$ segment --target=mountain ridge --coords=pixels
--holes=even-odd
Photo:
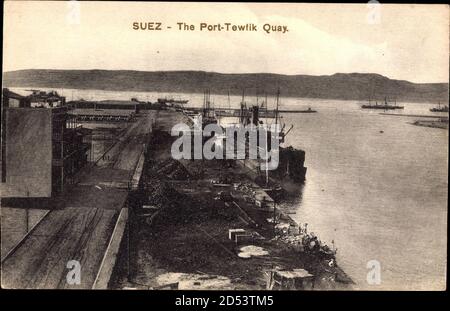
[[[419,102],[448,102],[448,83],[415,83],[404,80],[391,79],[376,73],[336,73],[332,75],[288,75],[272,73],[224,73],[201,71],[150,71],[93,69],[85,70],[43,69],[26,69],[22,70],[3,72],[3,87],[31,87],[92,89],[121,91],[200,93],[209,88],[212,93],[221,94],[242,95],[244,89],[247,96],[256,96],[257,91],[261,97],[265,92],[269,95],[274,95],[279,86],[283,96],[311,98],[353,100],[368,101],[368,99],[382,101],[386,95],[390,100]]]

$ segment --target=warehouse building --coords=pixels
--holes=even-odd
[[[76,173],[86,164],[88,159],[89,145],[83,142],[84,130],[75,121],[73,116],[69,114],[67,107],[56,105],[55,96],[51,99],[53,107],[40,105],[32,107],[32,103],[38,98],[27,96],[22,96],[5,89],[3,91],[1,122],[1,173],[0,192],[2,198],[47,198],[52,197],[63,191],[66,184],[72,181]]]

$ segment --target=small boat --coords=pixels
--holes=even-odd
[[[432,112],[449,112],[449,107],[447,105],[443,105],[442,108],[440,103],[438,103],[438,107],[434,107],[429,110]]]
[[[306,110],[300,111],[303,113],[316,113],[317,111],[312,109],[311,107],[307,107],[309,108]]]

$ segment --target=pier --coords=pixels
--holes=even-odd
[[[188,114],[173,110],[153,110],[136,114],[133,120],[121,124],[121,131],[113,131],[117,135],[75,177],[53,201],[58,203],[48,206],[48,213],[2,259],[2,287],[7,288],[25,288],[48,289],[52,288],[81,289],[139,288],[144,289],[176,288],[181,289],[247,289],[282,288],[311,289],[315,288],[330,289],[346,288],[352,281],[336,264],[327,246],[311,236],[285,213],[277,208],[277,201],[256,182],[257,177],[241,164],[220,160],[174,160],[171,155],[171,145],[174,139],[170,133],[173,126],[181,122],[190,123]],[[75,260],[80,263],[80,284],[72,284],[66,280],[71,267],[67,264]],[[290,276],[288,280],[273,282],[278,275]],[[310,242],[304,242],[312,238],[315,249],[308,249]]]
[[[216,117],[251,117],[251,113],[247,109],[243,111],[241,109],[231,108],[218,108],[214,110]],[[310,108],[306,109],[297,109],[287,110],[279,109],[277,113],[317,113],[317,111]],[[261,118],[275,118],[276,114],[276,110],[271,110],[261,109],[259,112]],[[186,107],[185,110],[190,112],[197,113],[203,112],[201,108],[190,108]]]
[[[143,156],[146,151],[156,112],[147,112],[138,116],[135,122],[130,123],[122,135],[95,163],[84,168],[77,176],[77,180],[56,198],[60,207],[51,209],[45,216],[2,260],[2,287],[7,288],[33,288],[38,289],[53,288],[75,288],[79,289],[98,288],[106,288],[111,275],[118,249],[118,244],[122,238],[125,225],[128,205],[127,200],[130,192],[137,189],[143,164]],[[69,284],[66,280],[68,270],[67,263],[72,260],[78,260],[81,268],[81,284]]]
[[[423,118],[430,118],[439,119],[443,119],[447,118],[448,120],[448,116],[440,115],[427,115],[409,114],[403,114],[385,113],[378,113],[381,115],[397,116],[402,117],[406,117]]]
[[[171,145],[175,137],[171,137],[170,132],[173,125],[181,122],[188,123],[189,116],[177,111],[160,111],[155,123],[150,148],[145,160],[142,176],[141,201],[130,206],[128,243],[121,248],[111,288],[116,289],[268,289],[278,288],[305,289],[340,289],[348,287],[353,281],[334,263],[330,264],[331,257],[317,240],[312,241],[316,248],[309,250],[309,243],[301,242],[312,238],[284,212],[276,207],[276,201],[253,180],[254,176],[248,173],[248,168],[222,160],[194,160],[188,159],[174,160],[171,155]],[[275,283],[268,281],[267,275],[287,274],[289,278]]]

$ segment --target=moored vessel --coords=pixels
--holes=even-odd
[[[363,109],[372,109],[389,110],[404,109],[404,107],[402,106],[398,106],[395,101],[394,104],[389,104],[386,97],[385,96],[384,103],[378,104],[377,100],[373,105],[369,100],[369,103],[368,104],[364,104],[360,107]]]
[[[266,188],[270,192],[283,192],[287,194],[298,194],[299,189],[306,179],[306,173],[307,169],[304,165],[305,159],[305,151],[288,146],[289,147],[282,147],[285,141],[285,138],[293,128],[292,124],[288,130],[285,130],[286,124],[281,124],[281,119],[279,115],[279,103],[280,91],[278,89],[276,99],[276,107],[274,111],[274,118],[275,128],[279,130],[279,134],[278,164],[276,168],[271,170],[267,170],[267,162],[264,170],[264,160],[259,157],[255,159],[238,160],[238,162],[248,168],[254,173],[256,182],[261,186]],[[241,106],[242,113],[238,124],[245,126],[251,124],[257,127],[263,127],[270,128],[260,119],[261,111],[267,108],[267,103],[264,108],[264,103],[260,106],[255,105],[250,108],[247,108],[243,99]],[[267,135],[269,141],[273,134],[269,130]],[[259,144],[257,148],[261,149]],[[246,110],[250,113],[245,113]],[[248,115],[252,116],[249,119]],[[267,145],[270,145],[268,141]]]
[[[429,110],[432,112],[449,112],[449,106],[445,105],[441,106],[440,102],[439,104],[438,102],[438,107],[434,107]]]

